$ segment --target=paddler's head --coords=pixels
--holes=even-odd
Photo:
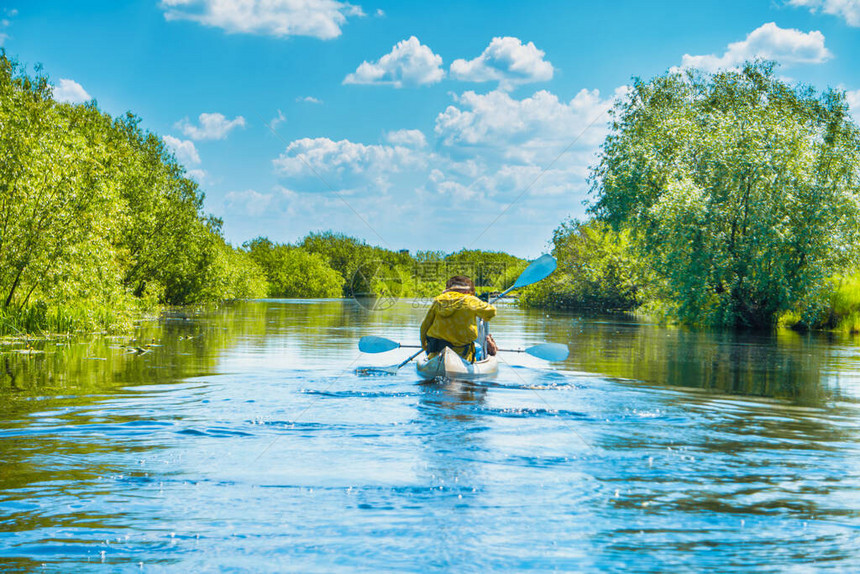
[[[473,282],[469,277],[458,275],[450,278],[446,283],[446,291],[454,291],[474,295],[475,293],[475,287]]]

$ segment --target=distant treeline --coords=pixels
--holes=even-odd
[[[472,276],[479,292],[501,290],[512,284],[528,263],[524,260],[505,253],[474,250],[463,250],[447,255],[441,252],[417,252],[414,256],[405,250],[397,251],[369,245],[359,239],[329,231],[310,234],[294,245],[273,243],[268,238],[257,238],[244,244],[243,249],[264,272],[270,297],[301,297],[305,298],[379,295],[395,297],[421,297],[434,296],[442,290],[448,277],[459,274]]]

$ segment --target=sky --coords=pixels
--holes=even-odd
[[[788,81],[844,90],[856,119],[860,115],[860,0],[610,0],[599,2],[564,0],[434,0],[430,1],[242,0],[0,0],[0,46],[32,71],[39,64],[54,86],[54,98],[75,103],[95,99],[102,110],[115,116],[131,111],[141,118],[142,127],[159,135],[206,194],[204,210],[223,219],[225,238],[235,246],[261,235],[280,243],[294,243],[311,232],[333,230],[385,248],[452,252],[462,249],[500,250],[531,259],[550,249],[553,230],[568,218],[584,218],[590,199],[588,173],[608,132],[609,110],[635,77],[646,80],[670,70],[694,67],[710,71],[735,67],[745,60],[761,56],[778,62],[778,74]]]

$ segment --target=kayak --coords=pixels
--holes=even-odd
[[[498,359],[494,356],[490,356],[486,359],[472,363],[463,359],[451,349],[446,347],[443,351],[431,359],[419,360],[416,364],[417,374],[426,380],[442,377],[453,379],[476,380],[483,380],[495,377],[498,371]]]

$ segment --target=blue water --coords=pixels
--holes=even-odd
[[[758,336],[687,332],[615,318],[593,318],[502,309],[492,331],[504,348],[547,342],[570,343],[571,359],[557,365],[519,354],[504,354],[499,378],[491,384],[456,382],[419,383],[411,364],[394,376],[359,376],[355,367],[395,364],[410,354],[407,349],[370,357],[357,352],[358,337],[374,333],[412,344],[425,307],[412,301],[372,313],[350,301],[263,301],[141,325],[132,346],[152,345],[142,354],[130,353],[123,338],[96,337],[37,341],[37,354],[20,353],[23,341],[6,341],[0,349],[0,570],[30,572],[162,572],[501,571],[662,572],[715,570],[720,572],[859,571],[860,563],[860,423],[858,404],[860,350],[851,339],[787,334]]]

